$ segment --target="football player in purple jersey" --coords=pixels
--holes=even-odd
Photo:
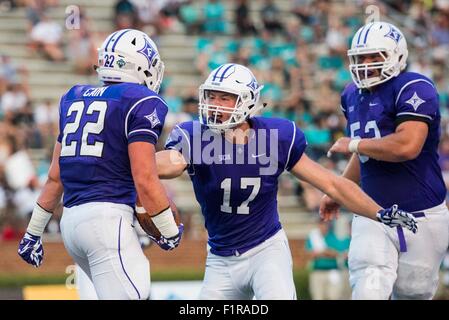
[[[262,106],[259,101],[261,87],[249,68],[236,64],[224,64],[213,71],[199,90],[199,121],[190,121],[175,126],[166,143],[166,149],[155,154],[160,178],[175,178],[187,170],[192,181],[196,198],[200,205],[208,235],[208,252],[205,275],[199,299],[297,299],[292,273],[292,259],[287,238],[279,220],[277,205],[278,177],[286,170],[315,186],[351,210],[368,218],[380,225],[379,221],[391,227],[401,225],[416,231],[416,222],[414,217],[394,206],[384,209],[361,191],[356,184],[347,179],[336,176],[307,157],[304,153],[307,144],[303,132],[291,121],[275,118],[266,118],[254,116]]]
[[[408,54],[406,39],[399,29],[390,23],[374,22],[361,27],[354,36],[348,55],[350,62],[349,66],[353,82],[346,87],[341,96],[341,108],[347,120],[347,129],[349,137],[341,138],[331,147],[330,153],[354,153],[342,175],[360,185],[366,193],[384,208],[397,203],[400,208],[412,213],[419,220],[420,230],[417,235],[401,228],[391,229],[360,216],[355,216],[352,223],[352,239],[349,252],[349,268],[353,299],[431,299],[436,292],[440,265],[448,245],[449,213],[445,203],[446,189],[438,162],[438,148],[440,133],[440,118],[438,94],[433,81],[420,74],[405,71]],[[320,206],[321,215],[329,220],[338,213],[338,203],[324,195]]]
[[[62,195],[64,208],[61,223],[61,234],[67,251],[92,282],[99,299],[148,299],[150,291],[150,275],[149,262],[143,253],[134,226],[134,207],[137,194],[162,236],[159,245],[168,250],[178,246],[184,226],[176,226],[165,191],[157,175],[155,159],[155,146],[163,127],[168,108],[158,92],[165,68],[155,44],[144,32],[131,29],[117,31],[108,36],[99,50],[99,64],[97,68],[99,79],[105,83],[101,86],[75,85],[60,100],[60,131],[55,147],[47,181],[37,202],[25,235],[19,245],[18,253],[27,262],[38,268],[43,261],[42,233]]]

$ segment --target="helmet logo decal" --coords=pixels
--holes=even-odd
[[[385,36],[385,37],[389,37],[395,41],[397,43],[399,42],[402,37],[398,30],[397,31],[394,27],[390,26],[390,30],[389,31]]]
[[[252,78],[250,82],[250,83],[247,84],[248,87],[255,91],[259,86],[256,79],[254,78]]]
[[[137,51],[139,53],[143,55],[147,58],[149,66],[151,66],[151,63],[156,53],[156,51],[147,40],[148,39],[144,38],[145,43],[143,48]]]
[[[126,64],[126,62],[122,59],[121,58],[115,63],[117,64],[119,68],[123,68]]]
[[[226,65],[222,65],[215,73],[213,77],[212,81],[216,81],[217,77],[218,78],[220,79],[218,81],[222,82],[223,80],[227,78],[235,72],[235,68],[231,68],[234,67],[234,64],[229,64],[231,65],[227,66],[221,74],[219,74],[220,70]],[[231,71],[229,72],[231,73],[227,74],[229,70]]]

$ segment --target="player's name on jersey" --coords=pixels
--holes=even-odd
[[[269,313],[269,309],[268,305],[263,304],[259,305],[253,304],[225,304],[221,306],[198,306],[197,304],[193,305],[186,304],[185,306],[181,306],[179,310],[179,315],[202,315],[208,318],[214,314],[233,315],[241,314],[239,315],[265,315]]]
[[[104,93],[108,88],[107,86],[105,87],[96,87],[87,89],[83,94],[84,97],[98,97],[103,95]]]
[[[195,165],[210,165],[214,164],[235,165],[259,165],[261,175],[272,175],[278,170],[279,148],[279,130],[260,128],[243,130],[237,129],[233,130],[233,136],[248,136],[247,144],[235,144],[223,137],[226,135],[210,129],[203,129],[199,123],[194,122],[192,133],[178,126],[177,130],[173,130],[166,144],[167,148],[178,150],[189,163]],[[180,159],[173,158],[171,162],[176,163]]]

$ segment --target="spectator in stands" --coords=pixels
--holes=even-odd
[[[51,20],[47,15],[41,15],[41,21],[39,22],[32,28],[30,36],[31,40],[30,44],[30,48],[34,51],[40,51],[48,58],[53,61],[60,61],[64,60],[64,54],[62,48],[62,29],[60,25],[56,22]]]
[[[302,23],[306,24],[310,24],[311,22],[311,18],[312,12],[311,7],[314,1],[315,0],[294,0],[292,6],[292,12],[299,18]]]
[[[278,8],[275,4],[273,0],[265,0],[265,4],[263,6],[261,10],[261,19],[263,23],[265,29],[272,33],[278,32],[284,34],[285,32],[283,24],[281,23],[282,19],[280,15],[280,12]]]
[[[423,51],[422,55],[418,55],[417,60],[415,60],[410,63],[409,70],[411,72],[415,72],[420,73],[431,79],[433,79],[433,72],[432,67],[429,62]]]
[[[221,0],[208,0],[204,7],[204,31],[209,34],[222,34],[226,33],[225,10]]]
[[[197,34],[201,33],[204,22],[203,22],[199,8],[194,4],[193,0],[188,0],[183,3],[179,9],[178,16],[180,21],[184,24],[185,28],[187,34]]]
[[[310,264],[309,285],[311,296],[313,300],[336,300],[341,298],[343,288],[345,280],[339,270],[338,260],[341,255],[339,249],[341,245],[331,228],[330,223],[320,220],[317,228],[312,230],[307,237],[306,244],[306,249],[310,254],[311,260]]]
[[[8,86],[12,83],[21,83],[27,92],[28,73],[28,69],[24,66],[18,66],[12,62],[10,57],[6,55],[0,55],[0,101],[2,96],[6,91]]]
[[[86,24],[81,23],[81,28],[73,30],[69,33],[70,40],[68,44],[68,58],[72,61],[74,65],[74,69],[75,73],[79,74],[90,75],[94,73],[93,65],[97,65],[97,48],[94,41],[91,33],[88,28]]]
[[[441,13],[438,13],[435,18],[435,22],[431,34],[432,38],[432,42],[434,46],[448,46],[449,44],[449,20],[447,16]]]
[[[253,35],[257,35],[257,31],[249,13],[250,8],[247,0],[238,0],[235,9],[235,21],[237,29],[237,32],[239,36]]]
[[[6,12],[15,9],[17,5],[15,0],[0,0],[0,12]]]
[[[345,27],[342,23],[340,19],[335,17],[331,17],[329,21],[329,27],[327,31],[325,40],[327,45],[329,49],[337,55],[344,57],[346,57],[347,50],[347,46],[351,30]]]
[[[186,114],[190,116],[190,119],[197,119],[198,117],[198,102],[199,104],[198,95],[198,91],[197,87],[194,87],[194,86],[189,88],[183,98],[183,110]]]
[[[26,112],[26,107],[28,103],[28,95],[20,82],[14,82],[9,85],[7,90],[1,97],[1,102],[0,104],[2,109],[1,111],[4,115],[4,121],[11,123],[16,123],[22,114]]]
[[[33,27],[41,21],[41,17],[44,12],[46,8],[45,4],[46,4],[45,0],[27,0],[25,1],[26,9],[26,17],[28,21],[28,31],[31,31]]]
[[[313,121],[304,127],[304,133],[308,142],[309,151],[309,155],[312,159],[316,159],[316,160],[325,156],[329,147],[330,147],[332,141],[331,138],[331,132],[327,122],[327,115],[324,113],[320,113],[313,117]]]
[[[54,138],[57,133],[59,126],[59,109],[57,104],[52,101],[47,99],[42,103],[36,105],[34,109],[34,120],[39,132],[45,137],[50,137]]]
[[[139,22],[139,29],[144,29],[151,37],[156,36],[161,34],[163,30],[162,29],[160,15],[160,10],[162,9],[162,5],[161,1],[135,0],[130,0],[135,7],[138,14]]]
[[[138,15],[135,6],[128,0],[120,0],[115,4],[114,11],[114,22],[117,30],[131,28],[137,28]]]

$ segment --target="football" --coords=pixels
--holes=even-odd
[[[136,213],[136,216],[139,223],[143,230],[149,235],[157,239],[161,238],[161,234],[153,222],[150,216],[146,213]],[[178,210],[176,206],[173,202],[174,201],[169,200],[171,210],[172,210],[175,221],[178,226],[181,222],[180,215]]]

